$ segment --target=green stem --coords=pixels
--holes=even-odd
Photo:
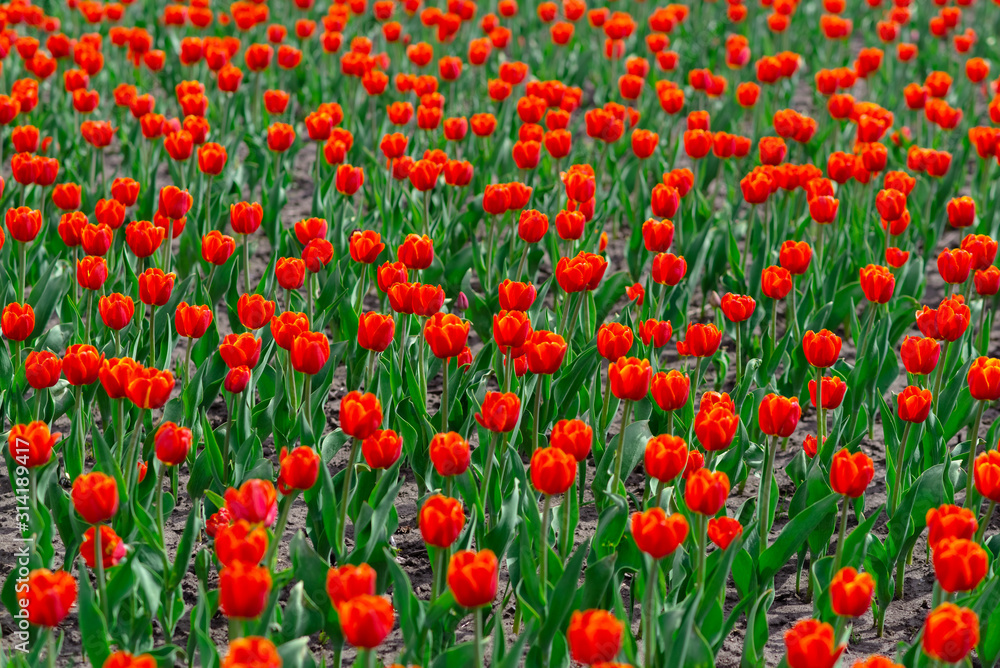
[[[441,429],[442,433],[448,433],[449,413],[449,377],[448,360],[443,360],[442,379],[442,396],[440,412],[441,414]]]
[[[85,462],[85,426],[83,414],[82,393],[82,386],[78,384],[75,388],[75,403],[77,414],[76,418],[78,426],[77,432],[78,434],[77,444],[79,460],[82,466]]]
[[[816,368],[816,406],[818,415],[817,428],[817,455],[823,450],[823,446],[826,435],[826,416],[822,401],[822,382],[824,373],[822,368]]]
[[[742,338],[741,333],[741,323],[735,323],[736,329],[736,335],[735,339],[736,345],[736,383],[738,387],[741,383],[743,374]]]
[[[47,646],[47,664],[49,668],[55,668],[56,666],[57,651],[56,628],[52,628],[48,629],[46,642]]]
[[[404,355],[406,348],[406,340],[407,326],[409,321],[407,314],[401,314],[400,323],[400,332],[398,356],[398,366],[401,379],[404,377]]]
[[[849,498],[845,495],[842,502],[842,508],[839,527],[838,539],[833,567],[831,573],[836,574],[840,569],[843,555],[843,551],[846,534],[847,517],[850,503]]]
[[[617,493],[621,478],[621,474],[624,444],[624,436],[631,414],[632,402],[626,399],[623,411],[623,415],[616,452],[615,466],[615,470],[612,487],[613,493]]]
[[[421,404],[426,414],[427,410],[426,399],[427,401],[427,385],[425,359],[425,354],[426,342],[423,336],[418,336],[416,343],[418,350],[418,377],[421,396]]]
[[[135,430],[130,445],[126,462],[127,470],[126,474],[128,483],[127,490],[129,498],[132,498],[137,474],[138,460],[138,445],[141,432],[143,428],[143,409],[140,408],[137,418]],[[124,423],[121,428],[124,430]]]
[[[85,340],[90,343],[91,339],[93,306],[94,290],[88,290],[88,298],[86,310],[86,321]]]
[[[183,372],[184,386],[185,390],[189,384],[190,378],[189,370],[190,368],[190,362],[193,339],[190,337],[187,338],[187,344],[185,354]]]
[[[243,269],[245,293],[250,294],[249,258],[249,234],[242,235]],[[310,313],[310,323],[311,321],[311,311]]]
[[[650,558],[646,586],[646,593],[643,618],[645,622],[644,635],[644,647],[645,651],[644,664],[645,668],[654,668],[656,663],[655,640],[655,621],[657,617],[656,605],[657,575],[657,560]]]
[[[340,513],[340,520],[337,529],[337,555],[338,561],[343,561],[348,504],[353,471],[357,454],[361,441],[355,438],[352,442],[349,459],[345,473],[345,479],[342,493]]]
[[[149,339],[150,353],[150,365],[154,367],[156,366],[155,344],[155,329],[154,325],[155,321],[155,307],[151,303],[150,308]]]
[[[899,446],[895,463],[896,469],[896,473],[890,499],[890,516],[892,516],[898,507],[899,497],[905,467],[904,462],[906,443],[908,439],[912,425],[912,422],[906,422]]]
[[[492,472],[493,464],[497,441],[499,437],[499,433],[493,432],[491,436],[484,465],[484,473],[482,481],[482,486],[480,492],[480,496],[488,506],[489,496],[489,486]]]
[[[537,449],[539,440],[541,413],[542,377],[538,376],[536,384],[534,402],[534,420],[532,436],[532,455]]]
[[[548,587],[547,583],[548,549],[549,528],[551,505],[551,495],[546,493],[542,511],[542,529],[541,533],[539,561],[540,565],[540,577],[543,605],[547,604],[547,593]]]
[[[277,548],[282,539],[289,513],[293,503],[294,499],[297,494],[297,490],[293,490],[291,494],[283,497],[280,503],[279,515],[277,523],[275,527],[274,534],[264,559],[264,563],[269,570],[273,571],[277,554]]]
[[[562,507],[563,513],[563,524],[561,533],[559,537],[560,541],[560,554],[564,560],[569,557],[571,542],[570,530],[572,517],[571,510],[571,501],[575,493],[576,483],[575,479],[573,484],[564,496]]]
[[[932,407],[936,414],[939,401],[939,397],[944,367],[947,360],[951,341],[945,341],[939,360],[936,371],[932,400]]]
[[[514,281],[520,281],[521,277],[523,274],[527,259],[528,253],[529,248],[525,248],[520,259],[518,267],[517,272],[514,277]]]
[[[26,250],[27,244],[22,242],[17,243],[19,268],[18,285],[18,302],[23,304],[25,301],[26,267]]]
[[[974,471],[974,465],[978,444],[978,437],[981,425],[982,418],[986,403],[985,401],[978,401],[978,406],[973,425],[970,431],[970,438],[967,468],[966,495],[964,505],[967,508],[971,508],[974,495],[973,487]]]
[[[483,633],[482,608],[476,608],[474,612],[474,668],[484,668],[482,642],[483,644]]]
[[[432,586],[430,600],[431,604],[436,601],[441,591],[442,572],[445,567],[445,557],[447,552],[445,548],[436,547],[434,550],[434,560],[432,572]]]
[[[709,517],[698,514],[697,526],[698,533],[697,540],[698,545],[697,566],[697,584],[699,590],[703,590],[706,578],[707,562],[707,529]]]
[[[160,462],[158,467],[157,478],[156,496],[157,516],[157,525],[161,546],[165,546],[164,527],[163,494],[163,485],[166,469],[166,465]]]
[[[985,534],[985,531],[992,518],[997,503],[991,500],[986,513],[981,521],[975,537],[976,542],[981,543]]]
[[[96,524],[94,528],[95,562],[95,572],[100,600],[100,607],[105,620],[109,620],[108,613],[108,599],[106,585],[106,579],[103,561],[103,554],[101,530],[101,524]]]
[[[232,394],[232,402],[229,401],[224,393],[224,400],[226,404],[227,412],[227,426],[221,454],[223,462],[223,484],[228,484],[229,455],[230,451],[231,440],[236,424],[235,417],[237,396]]]
[[[610,376],[605,381],[605,387],[603,397],[603,406],[601,416],[601,421],[599,427],[602,437],[606,437],[606,432],[609,425],[608,422],[611,392]]]
[[[768,538],[770,527],[770,498],[774,461],[776,452],[778,437],[773,435],[765,453],[764,469],[762,474],[758,508],[759,542],[759,553],[763,553],[768,548]]]

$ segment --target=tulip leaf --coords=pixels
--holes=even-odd
[[[549,604],[547,614],[539,635],[539,641],[545,644],[551,643],[553,637],[562,630],[564,624],[573,608],[568,602],[572,600],[573,594],[577,589],[583,562],[589,551],[589,546],[585,543],[579,546],[573,556],[567,561],[566,566],[555,587],[549,594]]]
[[[88,658],[93,665],[103,665],[110,653],[109,638],[107,626],[104,616],[99,606],[89,577],[80,577],[78,587],[79,622],[84,650]],[[86,571],[81,567],[81,573]],[[81,566],[83,561],[81,556]]]
[[[316,633],[322,629],[324,617],[311,601],[305,596],[304,583],[300,581],[293,586],[283,610],[283,615],[281,629],[281,637],[287,642]]]
[[[758,562],[760,584],[770,582],[780,569],[784,567],[817,526],[836,510],[840,495],[831,493],[803,510],[786,524],[773,544],[763,551]]]
[[[313,668],[317,665],[313,656],[308,647],[310,637],[300,637],[278,646],[277,650],[282,662],[282,668]]]

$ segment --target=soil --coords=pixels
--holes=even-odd
[[[927,560],[923,539],[914,550],[914,564],[907,568],[905,598],[889,606],[883,638],[876,637],[871,611],[856,621],[852,641],[846,652],[846,665],[875,653],[892,655],[900,642],[911,642],[929,609],[934,570]],[[418,492],[411,473],[405,469],[400,473],[407,479],[396,501],[400,524],[392,539],[398,551],[398,562],[407,573],[420,598],[430,597],[430,561],[416,525]],[[794,559],[775,578],[775,599],[767,617],[772,635],[765,649],[765,660],[768,666],[778,665],[784,654],[783,633],[797,621],[812,614],[812,604],[796,592]],[[287,225],[310,215],[312,151],[301,151],[298,156],[282,219]],[[795,487],[783,472],[805,435],[816,431],[816,415],[809,407],[786,451],[779,451],[775,467],[781,493],[773,535],[777,535],[787,520],[787,506]],[[14,509],[9,480],[1,478],[0,491],[0,580],[5,579],[13,567]],[[881,424],[876,425],[874,439],[863,441],[862,447],[875,461],[876,474],[865,500],[869,510],[886,501],[885,468]],[[74,611],[60,627],[65,634],[60,666],[85,666],[79,628]],[[717,666],[725,668],[740,666],[746,622],[740,619],[716,659]],[[192,503],[182,493],[177,509],[165,522],[167,551],[173,553]],[[292,534],[305,526],[306,508],[300,500],[294,505],[289,518],[283,547],[278,554],[278,570],[291,567],[286,548]],[[593,505],[583,506],[575,540],[577,545],[593,537],[598,519]],[[271,255],[267,240],[262,237],[252,254],[251,279],[255,284],[265,270]],[[342,372],[334,381],[327,407],[328,427],[337,427],[336,407],[346,391]],[[607,250],[609,274],[625,266],[625,240],[612,239]],[[727,505],[732,516],[746,499],[757,496],[757,478],[752,475],[742,493],[734,488]],[[402,637],[397,627],[378,651],[379,659],[389,664],[402,646]],[[228,641],[226,620],[219,615],[212,622],[213,636],[221,652]],[[924,303],[937,303],[944,293],[944,286],[932,271]],[[192,570],[182,584],[187,605],[193,605],[197,596],[197,581]],[[642,494],[644,478],[641,466],[628,477],[626,485],[639,498]],[[214,427],[226,420],[226,409],[220,397],[208,412]],[[315,655],[330,660],[333,652],[314,635],[310,646]],[[185,616],[174,635],[173,643],[185,646],[189,627]],[[502,613],[508,640],[513,637],[512,625],[514,608],[512,603]],[[0,622],[6,644],[14,627],[10,615],[3,611]],[[428,402],[432,404],[439,402],[440,380],[431,379]],[[346,463],[347,452],[342,450],[331,461],[331,472],[339,471]],[[737,603],[739,595],[730,583],[726,601],[727,614]],[[471,618],[457,632],[458,641],[472,639]],[[953,231],[940,242],[942,246],[956,247],[961,236]],[[264,444],[264,455],[276,463],[278,459],[270,438]],[[886,534],[884,513],[873,531],[883,539]],[[984,417],[984,431],[1000,412],[991,408]],[[1000,337],[995,336],[990,355],[1000,357]],[[55,427],[67,434],[70,426],[64,417]],[[345,666],[354,660],[353,650],[345,648]],[[640,614],[638,603],[632,612],[636,631]],[[156,624],[155,645],[166,642]],[[854,359],[849,343],[845,341],[844,358]],[[505,588],[506,571],[501,569],[500,592]],[[623,600],[628,606],[627,582],[622,586]],[[220,329],[228,325],[225,318],[218,318]],[[617,421],[609,430],[614,435],[618,430]],[[349,546],[352,538],[350,526],[347,531]],[[702,306],[692,302],[692,312]],[[732,377],[723,386],[733,387]],[[849,527],[855,522],[852,512]],[[1000,520],[994,518],[994,530]],[[174,354],[184,354],[180,347]]]

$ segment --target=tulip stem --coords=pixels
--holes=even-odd
[[[913,423],[907,420],[899,445],[895,463],[896,469],[896,473],[890,498],[889,511],[890,517],[894,514],[898,506],[904,469],[904,461],[906,444],[909,437],[910,431]]]
[[[291,493],[281,499],[277,523],[275,527],[273,538],[269,546],[264,559],[265,566],[271,571],[273,571],[277,554],[277,549],[279,544],[282,539],[290,510],[298,490],[292,490]]]
[[[770,444],[766,446],[764,464],[760,486],[758,510],[759,540],[759,555],[767,549],[770,526],[770,501],[771,485],[778,438],[775,434],[771,437]]]
[[[984,537],[986,528],[991,520],[996,507],[996,502],[991,500],[988,506],[988,508],[980,523],[980,525],[975,536],[975,541],[981,544]]]
[[[75,386],[75,395],[76,419],[78,427],[77,434],[78,434],[77,445],[80,465],[83,466],[85,462],[85,431],[83,414],[82,395],[82,385]]]
[[[611,390],[610,377],[608,376],[605,383],[605,388],[603,396],[603,405],[599,429],[603,438],[606,438],[608,425],[608,418],[610,402]]]
[[[697,529],[698,533],[696,540],[698,552],[697,559],[697,580],[698,590],[703,590],[706,577],[707,563],[707,538],[708,516],[698,514],[697,518]]]
[[[306,422],[310,422],[312,418],[311,399],[311,382],[312,376],[306,373],[303,385],[303,392],[299,406],[300,411],[304,410]]]
[[[183,371],[184,383],[184,389],[188,387],[190,380],[189,374],[192,345],[193,340],[191,337],[187,337],[187,343],[185,355]]]
[[[823,445],[825,440],[826,424],[826,413],[823,407],[822,392],[823,369],[817,366],[816,371],[816,389],[815,393],[817,413],[818,418],[817,423],[817,454],[823,450]]]
[[[949,348],[951,342],[946,340],[942,348],[941,353],[937,367],[932,399],[932,408],[936,415],[939,402],[939,397],[943,374],[944,367],[948,357]]]
[[[831,573],[835,574],[840,571],[843,555],[844,544],[846,536],[846,530],[847,518],[850,502],[846,494],[843,498],[838,537],[833,567]],[[897,591],[900,590],[898,581],[897,583]]]
[[[19,262],[18,291],[18,300],[22,305],[25,301],[26,267],[26,248],[27,244],[24,242],[18,242],[17,245]]]
[[[474,619],[474,654],[475,658],[474,663],[475,668],[483,668],[484,665],[483,660],[482,638],[483,634],[482,607],[477,607],[473,613]]]
[[[207,234],[211,228],[211,223],[212,219],[211,214],[211,186],[214,178],[209,174],[205,188],[205,200],[204,204],[205,222],[202,233],[203,235],[207,235]]]
[[[355,314],[361,315],[365,295],[367,291],[367,282],[368,278],[366,270],[368,265],[362,263],[360,282],[354,308]]]
[[[406,341],[408,318],[406,314],[401,314],[400,323],[399,351],[398,358],[398,363],[400,378],[404,380],[404,355],[406,347]]]
[[[245,291],[248,295],[250,292],[249,261],[249,247],[248,234],[243,234],[242,237],[243,264],[243,268]]]
[[[563,525],[560,537],[560,554],[564,560],[569,556],[571,545],[570,526],[571,528],[571,500],[575,492],[577,483],[575,479],[571,487],[564,496],[563,501]]]
[[[551,495],[545,494],[542,512],[542,529],[541,533],[539,561],[540,565],[540,577],[542,600],[543,605],[547,604],[548,541],[549,537],[549,525],[551,506]]]
[[[974,495],[973,486],[975,458],[978,446],[978,438],[986,401],[978,401],[978,406],[975,418],[970,433],[969,451],[967,465],[966,497],[965,498],[964,507],[971,508]]]
[[[91,341],[92,321],[94,290],[88,290],[88,297],[86,311],[86,318],[85,339],[88,343]]]
[[[646,586],[644,612],[645,623],[644,634],[644,667],[649,668],[654,668],[656,661],[655,626],[656,615],[657,567],[657,560],[650,557]]]
[[[442,380],[442,395],[440,411],[441,415],[442,433],[448,433],[449,413],[449,376],[448,359],[443,359]]]
[[[770,337],[773,351],[777,349],[777,314],[778,300],[773,300],[772,309],[771,307]]]
[[[127,471],[127,492],[130,499],[132,498],[137,470],[138,464],[138,444],[143,425],[143,409],[140,407],[137,418],[135,430],[129,448],[128,456],[126,461]],[[121,428],[124,430],[124,423]]]
[[[559,326],[557,331],[565,337],[566,337],[566,330],[570,307],[572,303],[573,293],[567,293],[564,300],[563,306],[563,310]],[[569,339],[567,337],[567,343],[569,343]]]
[[[486,461],[484,464],[484,473],[482,481],[482,488],[479,495],[484,499],[484,504],[488,506],[486,502],[488,500],[489,486],[492,470],[492,466],[499,434],[495,432],[492,432],[487,452]]]
[[[735,343],[736,347],[736,382],[737,386],[741,385],[743,373],[742,346],[742,340],[741,323],[735,323],[736,329]]]
[[[161,543],[161,546],[165,548],[164,528],[163,493],[163,486],[166,469],[166,465],[162,461],[158,467],[156,494],[157,518],[157,526]],[[165,572],[165,579],[167,574]]]
[[[425,343],[424,338],[418,336],[416,344],[418,349],[418,377],[421,396],[421,404],[427,414],[427,385],[425,361]]]
[[[57,651],[56,627],[52,627],[48,629],[47,636],[47,664],[49,668],[55,668],[56,666]]]
[[[235,410],[236,398],[233,394],[232,405],[224,398],[227,410],[227,426],[221,454],[223,462],[223,485],[228,484],[228,474],[230,446],[232,435],[235,425],[234,414]]]
[[[534,421],[532,437],[532,456],[538,448],[539,435],[542,430],[541,423],[541,403],[542,387],[543,378],[538,376],[535,390],[534,403]]]
[[[95,572],[100,600],[100,607],[105,620],[108,620],[108,607],[105,572],[103,562],[103,551],[101,531],[101,526],[99,523],[94,526],[94,551]]]
[[[528,255],[529,247],[526,247],[523,252],[518,266],[517,272],[514,277],[514,281],[520,281],[524,271]]]
[[[691,387],[690,399],[692,404],[692,409],[695,408],[696,397],[700,387],[701,377],[701,367],[703,358],[697,356],[695,366],[694,383]]]
[[[353,438],[347,466],[342,494],[340,514],[340,521],[337,528],[337,558],[339,563],[343,563],[344,557],[344,548],[349,497],[353,471],[358,449],[361,442],[358,438]]]
[[[442,572],[445,567],[445,557],[447,552],[446,548],[435,547],[434,550],[430,602],[433,604],[437,599],[441,591],[442,577]]]
[[[630,419],[632,405],[631,401],[626,399],[624,403],[623,415],[616,452],[615,470],[612,487],[612,493],[617,493],[621,478],[621,474],[624,443],[624,435]]]
[[[155,321],[155,306],[151,304],[150,309],[149,335],[150,353],[150,366],[154,367],[156,366],[155,343],[155,329],[154,325]]]

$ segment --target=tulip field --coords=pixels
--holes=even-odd
[[[932,668],[1000,665],[1000,340],[997,323],[1000,144],[1000,0],[683,0],[678,5],[646,0],[246,0],[13,1],[0,5],[0,417],[7,444],[0,484],[0,668],[91,666],[95,668],[594,667]]]

